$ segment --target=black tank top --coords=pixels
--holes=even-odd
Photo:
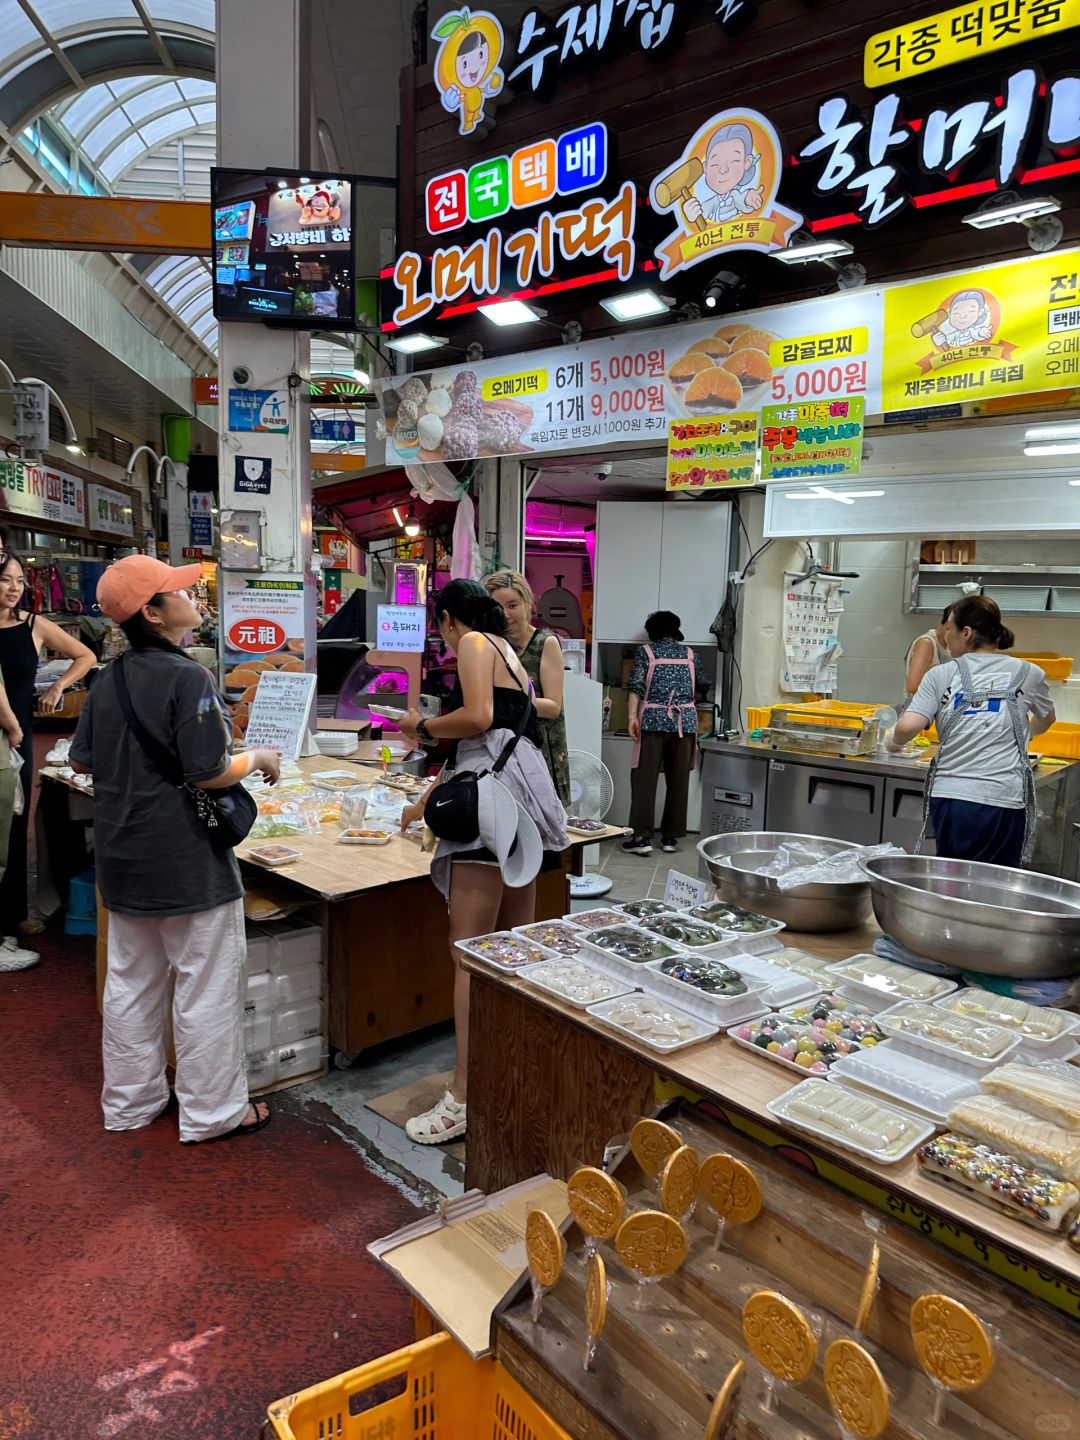
[[[38,655],[33,633],[34,616],[30,615],[27,621],[0,629],[0,669],[9,702],[24,733],[22,751],[32,753],[31,732],[35,698],[35,683],[38,665]]]
[[[523,710],[527,708],[531,713],[522,735],[539,748],[543,747],[539,721],[530,694],[524,688],[514,669],[510,665],[501,649],[489,636],[485,635],[519,688],[515,691],[505,687],[493,686],[493,717],[491,729],[496,730],[501,729],[516,730],[521,720]],[[464,702],[460,679],[456,679],[444,713],[448,714],[463,708]]]

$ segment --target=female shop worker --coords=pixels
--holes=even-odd
[[[908,650],[905,665],[905,687],[907,699],[906,709],[919,687],[926,673],[932,668],[950,660],[945,633],[953,602],[945,608],[939,625],[925,632],[914,640]]]
[[[500,776],[499,804],[489,808],[478,800],[480,834],[470,842],[440,840],[432,862],[432,880],[448,900],[451,955],[455,966],[454,1013],[457,1048],[455,1070],[449,1087],[432,1109],[407,1121],[406,1133],[417,1144],[438,1144],[457,1139],[465,1132],[469,1033],[469,976],[461,967],[456,941],[528,924],[535,918],[535,880],[542,867],[559,865],[557,853],[566,847],[565,813],[541,753],[541,734],[532,701],[530,681],[506,636],[506,620],[500,605],[476,581],[452,580],[434,597],[435,616],[442,639],[458,660],[458,682],[444,714],[427,720],[416,710],[400,723],[402,732],[413,742],[453,741],[453,755],[441,779],[456,771],[487,775],[519,732]],[[447,798],[442,783],[431,787],[422,801],[403,810],[402,829],[424,816],[426,809]],[[484,1036],[485,1043],[497,1045],[500,1037]]]
[[[626,852],[644,856],[651,855],[658,779],[662,770],[666,781],[666,798],[661,824],[662,848],[667,854],[677,850],[677,839],[686,834],[689,777],[695,761],[697,734],[696,686],[697,677],[693,651],[683,643],[679,616],[662,610],[649,616],[644,625],[650,642],[638,648],[628,686],[629,731],[634,743],[631,786],[631,837],[622,845]]]
[[[200,817],[190,787],[211,792],[235,784],[257,769],[273,784],[280,774],[280,757],[270,750],[254,750],[230,759],[223,709],[208,673],[178,647],[202,618],[188,591],[201,576],[198,564],[173,569],[148,555],[124,557],[105,571],[96,589],[100,609],[122,629],[131,647],[98,680],[84,707],[70,751],[75,771],[93,774],[97,880],[109,916],[108,967],[103,1003],[104,1120],[107,1131],[135,1130],[156,1120],[170,1104],[166,1066],[165,1008],[170,971],[174,977],[173,1024],[180,1139],[186,1143],[253,1134],[270,1121],[268,1106],[249,1102],[244,1062],[241,977],[245,948],[243,888],[234,852],[215,841]],[[151,757],[150,749],[168,752],[187,784],[178,786]],[[127,684],[130,711],[146,742],[125,718],[117,672]]]
[[[559,640],[551,631],[537,628],[532,624],[535,602],[532,590],[524,576],[513,570],[501,570],[485,578],[484,585],[502,609],[507,623],[507,635],[534,687],[534,704],[541,723],[542,750],[561,802],[568,807],[570,803],[570,780],[564,702],[564,658]]]
[[[934,722],[941,744],[926,779],[927,808],[940,856],[1016,867],[1030,859],[1037,817],[1033,781],[1027,754],[1029,738],[1046,730],[1056,719],[1044,672],[1032,663],[999,654],[1014,645],[1013,633],[1003,625],[998,604],[982,595],[954,602],[944,627],[950,662],[928,669],[910,705],[894,729],[889,748],[894,751]]]

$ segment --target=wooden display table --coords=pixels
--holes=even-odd
[[[654,1109],[657,1099],[688,1095],[737,1132],[770,1149],[999,1276],[1003,1276],[1071,1316],[1080,1318],[1080,1253],[1061,1236],[1049,1236],[922,1176],[914,1158],[883,1167],[785,1127],[767,1111],[767,1104],[798,1082],[792,1071],[751,1054],[723,1035],[665,1057],[526,982],[467,958],[472,978],[467,1185],[490,1193],[543,1171],[564,1180],[581,1164],[600,1164],[608,1141]],[[792,946],[837,959],[870,949],[878,931],[871,925],[839,935],[780,934]]]
[[[453,971],[450,959],[447,904],[430,880],[430,858],[412,837],[398,836],[382,847],[353,847],[336,844],[336,826],[326,825],[321,834],[281,840],[302,852],[301,860],[275,871],[247,860],[247,852],[260,841],[248,841],[236,849],[246,880],[255,888],[268,883],[308,906],[324,930],[329,996],[328,1040],[347,1064],[364,1049],[451,1018]],[[568,875],[581,872],[585,845],[623,836],[623,830],[611,826],[601,837],[574,841],[564,856],[563,868],[538,877],[536,918],[555,918],[569,911]],[[349,762],[319,756],[299,760],[299,768],[307,779],[315,773],[354,767]],[[40,771],[42,780],[82,794],[93,794],[49,766]]]

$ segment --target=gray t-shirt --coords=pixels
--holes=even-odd
[[[211,909],[241,897],[244,892],[234,852],[214,844],[197,815],[193,796],[167,781],[151,762],[124,720],[110,666],[101,674],[87,698],[71,748],[72,758],[92,768],[94,779],[94,826],[97,880],[106,909],[123,915],[160,917],[184,915]],[[228,739],[222,707],[209,674],[192,660],[164,651],[125,654],[123,661],[133,710],[148,734],[175,756],[185,778],[191,782],[217,777],[228,763]]]
[[[959,693],[962,689],[958,665],[953,661],[931,668],[925,675],[909,709],[935,723],[940,715],[962,705],[936,767],[932,797],[958,799],[1012,809],[1024,808],[1023,765],[1028,762],[1019,755],[1009,712],[1003,700],[991,699],[976,710],[965,704]],[[974,684],[982,690],[1019,686],[1019,702],[1026,744],[1030,737],[1028,715],[1044,718],[1054,708],[1044,672],[1036,666],[999,653],[985,652],[966,656]]]

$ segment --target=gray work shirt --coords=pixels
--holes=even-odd
[[[1006,702],[994,698],[976,709],[962,701],[959,668],[954,660],[927,670],[909,709],[933,723],[942,712],[963,706],[938,762],[933,785],[932,798],[957,799],[1012,809],[1024,809],[1023,768]],[[1054,707],[1044,672],[1035,665],[995,652],[977,652],[965,656],[975,685],[985,690],[1019,686],[1019,704],[1026,738],[1030,739],[1028,713],[1043,719]]]
[[[71,758],[91,768],[94,780],[94,828],[97,880],[106,909],[120,914],[158,918],[198,913],[240,898],[244,892],[234,852],[214,844],[196,813],[195,801],[187,791],[169,783],[144,752],[124,720],[110,668],[101,674],[87,698],[71,748]],[[222,707],[209,673],[187,657],[154,650],[127,654],[123,660],[133,710],[147,732],[178,759],[178,768],[190,783],[220,776],[228,763],[228,739]]]

